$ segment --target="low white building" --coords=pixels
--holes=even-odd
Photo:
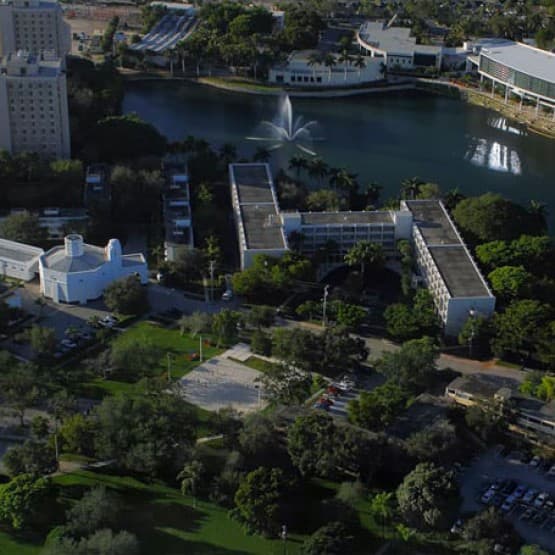
[[[272,68],[269,73],[269,82],[294,87],[338,87],[351,86],[383,80],[383,72],[384,68],[381,60],[367,56],[355,56],[346,61],[336,54],[330,54],[331,57],[327,59],[316,51],[299,51],[291,54],[286,63]]]
[[[44,253],[43,249],[25,244],[4,239],[0,239],[0,276],[8,277],[18,279],[25,281],[31,281],[35,276],[38,271],[38,261],[40,256]]]
[[[42,295],[57,302],[74,303],[83,304],[91,300],[101,297],[106,287],[115,280],[136,274],[144,285],[148,282],[148,266],[142,253],[123,255],[120,242],[116,239],[111,239],[105,248],[85,244],[81,235],[72,234],[65,237],[64,245],[55,247],[40,256],[39,261],[40,286]]]

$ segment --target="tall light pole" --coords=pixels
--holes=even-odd
[[[475,320],[476,312],[472,307],[469,311],[469,316],[471,320],[471,327],[469,341],[469,358],[472,359],[472,350],[473,342],[475,335]]]
[[[327,322],[326,316],[327,308],[327,299],[329,292],[329,285],[324,286],[323,303],[323,314],[322,323],[323,327],[325,327]]]
[[[287,529],[287,525],[283,523],[281,533],[281,538],[283,541],[284,550],[283,551],[284,555],[287,555],[287,533],[288,535]]]
[[[168,351],[167,356],[167,374],[168,382],[171,382],[171,355]]]
[[[214,260],[210,260],[210,264],[209,268],[210,272],[210,301],[213,302],[214,300],[214,292],[213,288],[214,284],[214,276],[215,262]]]
[[[199,338],[199,358],[200,362],[203,362],[203,348],[202,339],[202,335],[200,335]]]

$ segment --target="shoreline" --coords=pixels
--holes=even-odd
[[[236,93],[263,96],[280,96],[285,93],[292,98],[340,98],[367,95],[371,94],[400,93],[411,91],[418,91],[450,97],[460,101],[491,110],[520,124],[525,125],[528,131],[542,136],[549,139],[555,139],[555,121],[551,122],[546,118],[537,117],[531,109],[518,110],[511,104],[506,104],[501,100],[487,93],[457,84],[450,81],[443,81],[435,79],[421,78],[389,85],[376,87],[342,88],[319,90],[296,90],[240,81],[227,80],[221,77],[183,77],[171,76],[166,73],[154,74],[150,73],[125,71],[119,71],[126,82],[168,81],[187,82]]]

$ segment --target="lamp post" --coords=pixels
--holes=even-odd
[[[167,374],[168,382],[171,382],[171,355],[168,351],[167,356]]]
[[[327,308],[327,299],[329,292],[329,285],[324,286],[323,303],[323,314],[322,323],[323,327],[325,327],[327,322],[326,316]]]
[[[287,555],[287,525],[283,523],[281,533],[281,538],[283,541],[283,547],[284,547],[283,551],[284,555]]]
[[[471,320],[471,327],[469,339],[469,358],[472,359],[472,352],[473,342],[475,335],[475,317],[477,313],[476,312],[472,307],[469,311],[469,317]]]
[[[199,338],[199,361],[202,362],[203,362],[203,348],[202,339],[202,335],[200,335]]]

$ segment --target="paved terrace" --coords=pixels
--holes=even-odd
[[[393,218],[390,212],[386,211],[359,211],[355,212],[305,212],[301,213],[302,225],[347,225],[351,224],[355,225],[360,224],[364,225],[373,224],[394,224]]]

